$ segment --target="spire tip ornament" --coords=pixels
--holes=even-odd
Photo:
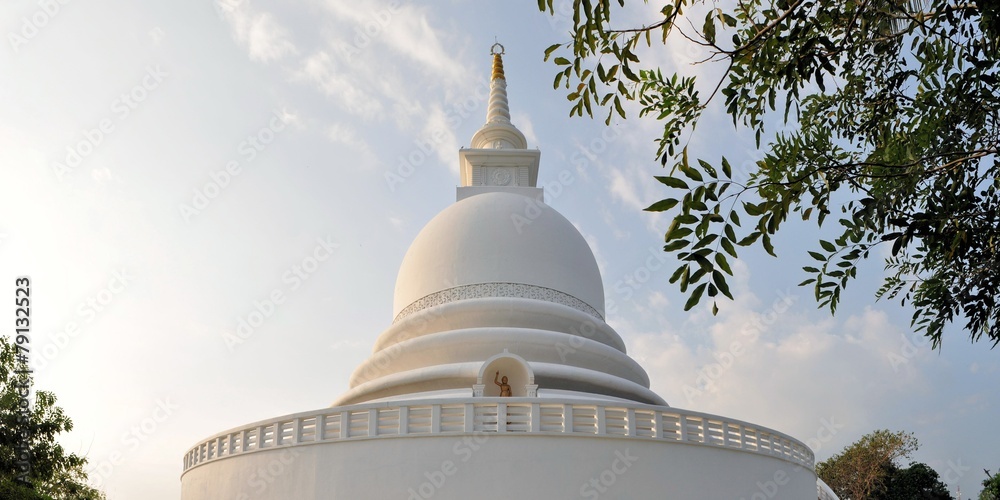
[[[503,67],[502,56],[505,52],[503,45],[497,42],[490,47],[490,52],[493,56],[493,64],[491,80],[501,79],[505,79]]]

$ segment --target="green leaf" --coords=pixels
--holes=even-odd
[[[664,246],[663,250],[666,252],[673,252],[681,249],[689,245],[691,243],[687,240],[674,240]]]
[[[732,300],[734,300],[727,283],[725,277],[721,272],[717,271],[713,271],[712,275],[715,286],[727,297]]]
[[[749,246],[755,243],[758,238],[763,234],[758,231],[754,231],[744,238],[737,243],[740,246]]]
[[[732,172],[731,165],[725,157],[722,157],[721,164],[724,175],[728,178],[732,179]]]
[[[561,44],[554,44],[545,49],[544,54],[544,61],[548,61],[549,58],[553,52],[563,45]],[[543,4],[545,0],[539,0],[539,4]]]
[[[665,199],[656,202],[644,209],[645,211],[656,212],[662,212],[674,208],[679,202],[675,199]]]
[[[764,209],[759,205],[749,202],[744,202],[743,206],[745,211],[748,215],[755,216],[759,216],[764,213]]]
[[[685,166],[682,166],[680,170],[689,178],[695,181],[699,182],[703,181],[703,177],[699,171],[693,168]]]
[[[824,240],[820,240],[820,244],[823,248],[825,250],[829,252],[833,252],[837,249],[836,248],[834,244]]]
[[[732,269],[730,267],[724,254],[720,253],[715,253],[715,261],[719,268],[720,268],[728,274],[733,275]]]
[[[705,38],[709,43],[714,44],[715,40],[716,31],[714,21],[715,16],[713,12],[709,12],[706,17],[705,22],[703,26],[703,33]]]
[[[767,234],[763,234],[762,244],[766,252],[772,256],[776,257],[770,238]]]
[[[682,189],[689,189],[687,183],[680,179],[675,177],[665,176],[655,176],[655,179],[667,186],[670,187]]]
[[[722,246],[726,253],[727,253],[734,258],[738,257],[734,247],[732,243],[729,239],[722,239],[720,242]]]
[[[735,240],[736,239],[736,235],[734,230],[732,226],[728,224],[726,224],[724,228],[724,233],[727,239],[731,240]]]
[[[702,283],[694,289],[690,296],[686,302],[684,307],[684,311],[688,311],[696,305],[700,300],[704,292],[707,287],[707,283]]]
[[[618,96],[615,96],[614,101],[613,101],[615,109],[618,113],[623,119],[627,117],[624,110],[621,104],[620,100]]]
[[[693,230],[689,228],[685,227],[679,227],[667,232],[665,237],[666,241],[675,240],[673,239],[683,238],[692,234]]]

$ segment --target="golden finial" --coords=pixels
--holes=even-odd
[[[493,56],[493,63],[491,80],[501,79],[505,79],[502,60],[502,56],[505,52],[503,45],[499,43],[494,43],[491,47],[490,51]]]

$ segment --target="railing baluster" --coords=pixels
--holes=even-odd
[[[530,425],[529,432],[537,432],[541,431],[541,408],[539,403],[531,403],[529,409],[530,407]]]
[[[507,405],[504,403],[497,403],[497,432],[502,433],[506,432],[506,427]]]
[[[431,408],[431,433],[436,434],[440,433],[441,423],[441,404],[434,404]]]
[[[464,403],[464,432],[475,432],[475,406],[471,403]]]
[[[400,435],[404,435],[408,434],[409,424],[409,406],[403,406],[399,408],[399,427],[398,432]]]

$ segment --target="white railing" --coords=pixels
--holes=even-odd
[[[817,481],[817,486],[818,500],[839,500],[839,498],[836,494],[823,480],[818,478]]]
[[[454,400],[412,401],[351,405],[289,415],[248,425],[219,434],[193,447],[184,457],[184,471],[215,460],[246,453],[283,447],[360,439],[379,439],[410,435],[470,433],[527,433],[553,435],[567,434],[660,440],[726,448],[771,456],[812,469],[814,457],[810,449],[800,441],[778,432],[737,420],[675,408],[573,400],[555,400],[532,398],[465,398]]]

